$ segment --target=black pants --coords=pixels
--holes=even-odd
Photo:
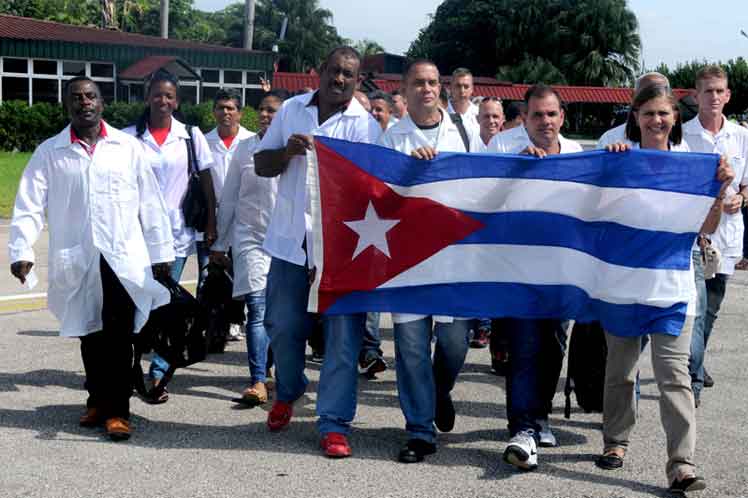
[[[100,259],[100,268],[103,293],[102,319],[103,325],[102,330],[90,334],[81,338],[81,353],[86,375],[85,387],[89,394],[86,406],[99,408],[106,418],[116,417],[129,418],[129,399],[132,393],[132,364],[133,360],[132,335],[134,326],[135,306],[131,298],[102,255]]]

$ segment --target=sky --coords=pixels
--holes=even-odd
[[[655,68],[661,61],[673,67],[677,64],[694,60],[724,61],[741,56],[748,57],[748,39],[740,35],[741,28],[748,33],[748,2],[743,0],[628,0],[629,8],[633,10],[639,21],[643,47],[643,60],[646,68]],[[437,0],[319,0],[319,5],[333,12],[333,22],[341,36],[354,40],[366,38],[376,41],[390,53],[402,53],[406,51],[420,29],[428,24],[430,16],[441,2]],[[218,10],[237,0],[195,0],[195,7],[205,11]]]

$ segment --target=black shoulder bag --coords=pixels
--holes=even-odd
[[[460,114],[454,113],[455,114],[450,114],[450,118],[456,126],[459,132],[465,148],[466,152],[470,152],[470,141],[468,137],[466,129],[463,122]]]
[[[185,140],[187,148],[188,158],[188,174],[189,176],[187,189],[181,205],[183,215],[186,226],[194,229],[198,232],[204,232],[208,218],[208,214],[207,201],[200,181],[194,144],[192,137],[192,127],[188,125],[187,129],[189,137]]]

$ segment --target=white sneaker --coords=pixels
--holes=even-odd
[[[551,429],[548,419],[541,419],[536,422],[540,425],[540,432],[538,433],[539,439],[539,447],[556,447],[558,444],[556,438]]]
[[[243,336],[242,326],[238,324],[231,324],[230,326],[228,338],[229,341],[241,341]]]
[[[533,430],[519,431],[516,435],[512,437],[503,454],[504,461],[514,466],[523,470],[533,470],[537,468],[537,448]]]

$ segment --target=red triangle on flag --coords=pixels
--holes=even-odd
[[[317,141],[316,146],[319,172],[323,239],[323,268],[319,288],[319,311],[323,312],[339,297],[353,291],[368,291],[376,288],[406,270],[427,259],[438,252],[484,227],[482,223],[458,210],[426,198],[401,196],[384,183],[329,147]],[[385,238],[379,237],[379,244],[367,245],[359,248],[358,222],[370,219],[372,206],[380,229],[387,228]]]

